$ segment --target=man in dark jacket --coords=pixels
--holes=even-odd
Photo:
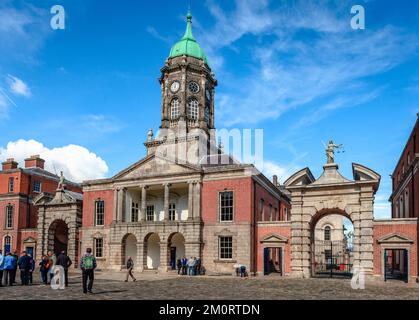
[[[26,251],[23,251],[21,256],[18,261],[17,265],[18,265],[20,271],[21,285],[28,285],[29,275],[29,271],[31,267],[31,264],[30,259],[27,254]]]
[[[85,294],[89,293],[93,293],[92,290],[93,283],[94,279],[94,270],[96,269],[97,265],[95,256],[92,254],[92,250],[91,248],[87,248],[85,253],[81,258],[80,263],[80,267],[82,271],[83,293]]]
[[[135,283],[136,279],[133,274],[134,263],[132,257],[128,257],[127,263],[126,265],[127,269],[127,273],[125,282],[128,282],[129,277],[131,277]]]
[[[65,276],[65,286],[68,287],[68,270],[69,268],[72,264],[72,262],[70,258],[65,252],[66,251],[62,251],[58,257],[56,263],[56,265],[59,265],[63,267]]]

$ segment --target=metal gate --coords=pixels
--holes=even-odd
[[[313,276],[318,277],[346,277],[351,278],[352,276],[353,254],[346,241],[315,241],[312,245],[313,258],[312,261],[312,268]]]

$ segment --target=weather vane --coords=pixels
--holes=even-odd
[[[330,140],[327,146],[322,140],[322,142],[326,150],[327,162],[327,164],[331,164],[335,163],[334,160],[335,148],[338,154],[339,153],[344,153],[345,151],[343,147],[343,143],[338,145],[333,142],[333,140]]]

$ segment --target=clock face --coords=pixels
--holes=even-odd
[[[211,98],[211,93],[209,89],[206,89],[206,96],[207,100],[209,100],[210,102]]]
[[[190,82],[188,86],[190,92],[195,93],[195,94],[199,92],[200,88],[198,84],[195,82]]]
[[[171,91],[174,93],[178,91],[180,87],[180,83],[178,81],[174,81],[171,86]]]

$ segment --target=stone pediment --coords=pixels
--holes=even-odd
[[[314,182],[316,180],[315,179],[311,172],[309,168],[305,168],[301,170],[294,174],[284,182],[285,187],[302,186],[308,185]]]
[[[268,244],[282,243],[286,243],[288,242],[288,238],[277,234],[270,234],[264,237],[264,238],[260,240],[261,243]]]
[[[192,174],[196,173],[200,171],[199,167],[191,166],[193,165],[175,163],[167,159],[162,158],[158,157],[153,154],[141,160],[124,170],[119,173],[112,178],[115,180],[120,180],[140,178],[146,177],[161,176],[177,174]]]
[[[54,195],[49,193],[45,193],[45,192],[36,196],[33,200],[34,205],[43,205],[49,202],[53,199]]]
[[[405,236],[398,233],[391,233],[393,234],[386,235],[378,239],[377,242],[380,244],[406,244],[406,243],[410,244],[414,242],[415,241]]]
[[[322,174],[312,185],[325,185],[336,184],[345,183],[352,182],[341,175],[338,169],[338,165],[336,164],[328,164],[324,166],[324,170]]]

